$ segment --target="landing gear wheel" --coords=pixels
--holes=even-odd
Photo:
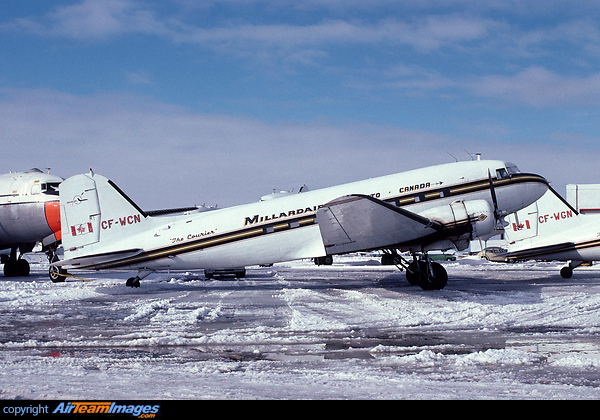
[[[429,276],[425,275],[419,274],[418,283],[420,287],[424,290],[441,290],[446,286],[448,278],[446,270],[439,263],[431,262],[431,272]]]
[[[573,269],[567,266],[565,266],[560,270],[560,274],[563,279],[568,279],[572,277],[573,273]]]
[[[130,277],[126,282],[126,286],[134,288],[139,288],[140,286],[140,278],[138,277]]]
[[[419,273],[426,273],[426,265],[425,261],[414,261],[410,263],[406,271],[406,278],[410,285],[419,285],[419,277],[424,275]]]
[[[7,261],[4,265],[4,277],[24,277],[29,276],[30,272],[30,266],[27,260],[21,259],[11,260]]]
[[[57,267],[51,266],[49,269],[49,276],[52,282],[55,283],[65,282],[66,278],[65,274],[67,274],[67,271],[63,269]]]
[[[23,259],[18,259],[20,260],[17,260],[18,271],[20,276],[29,276],[30,274],[30,267],[29,262]]]

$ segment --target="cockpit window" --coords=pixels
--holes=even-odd
[[[59,194],[59,190],[58,190],[60,183],[56,182],[54,183],[45,183],[41,184],[41,187],[42,193],[49,195],[53,195],[58,196]]]
[[[513,165],[509,166],[506,167],[508,168],[506,168],[509,174],[509,175],[513,175],[518,173],[520,172],[517,166]]]
[[[509,174],[506,168],[501,168],[496,170],[497,175],[497,179],[502,179],[509,178]]]

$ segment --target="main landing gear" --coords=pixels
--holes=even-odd
[[[394,250],[385,250],[382,259],[382,265],[395,265],[400,269],[406,270],[406,277],[408,282],[412,285],[417,285],[424,290],[441,290],[446,286],[448,279],[447,273],[444,267],[440,264],[436,262],[432,262],[427,253],[423,254],[422,258],[418,260],[416,254],[413,253],[413,261],[410,262],[400,255]]]
[[[29,276],[30,272],[30,264],[25,260],[20,258],[16,260],[8,259],[4,263],[4,277],[25,277]]]
[[[4,277],[24,277],[29,276],[30,272],[30,266],[27,260],[21,258],[17,256],[17,248],[12,248],[10,255],[2,255],[1,261],[4,265]]]

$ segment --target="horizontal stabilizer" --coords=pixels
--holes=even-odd
[[[517,251],[510,251],[506,253],[499,255],[505,257],[510,260],[530,259],[538,257],[562,252],[571,251],[575,248],[575,244],[572,242],[563,242],[565,243],[554,244],[532,248],[525,249]]]
[[[94,267],[95,269],[98,265],[116,262],[136,256],[142,253],[143,249],[128,249],[130,250],[125,250],[113,252],[88,255],[59,261],[51,264],[53,266],[57,266],[65,269]]]
[[[334,254],[391,247],[430,235],[442,229],[441,224],[411,212],[366,195],[348,195],[332,201],[324,205],[317,213],[316,218],[327,253]]]

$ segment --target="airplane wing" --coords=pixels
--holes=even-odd
[[[443,227],[440,223],[366,195],[348,195],[329,202],[319,209],[316,215],[316,219],[328,254],[335,254],[390,247],[422,238],[440,231]]]

